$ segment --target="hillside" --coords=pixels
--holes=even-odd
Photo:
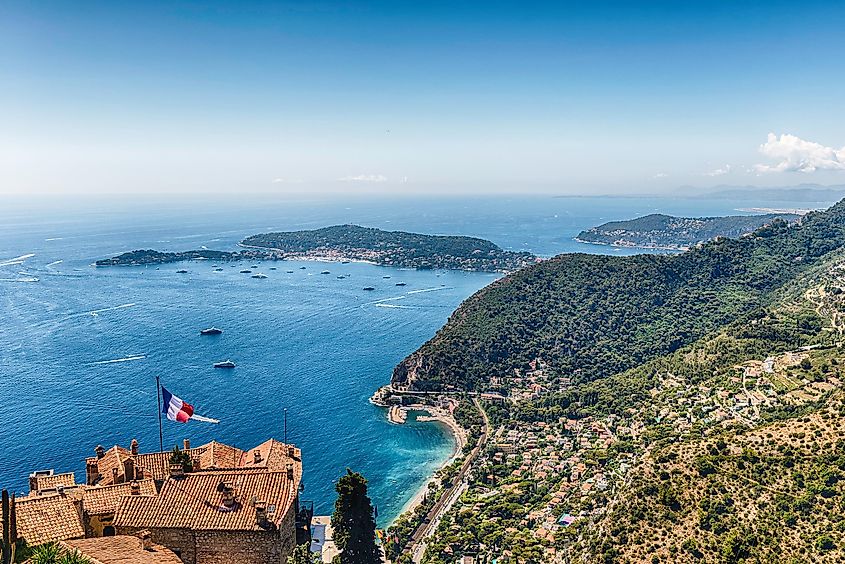
[[[511,271],[534,262],[534,257],[528,253],[506,251],[489,241],[475,237],[419,234],[399,231],[389,231],[352,225],[340,225],[313,230],[269,233],[251,236],[241,242],[243,246],[273,250],[291,256],[324,256],[328,254],[356,260],[367,260],[381,265],[414,268],[434,268],[497,271]]]
[[[845,402],[845,250],[833,252],[771,293],[769,303],[681,348],[626,371],[578,384],[547,370],[542,362],[498,380],[510,390],[512,402],[486,404],[487,413],[499,430],[496,443],[480,459],[461,499],[442,521],[422,560],[423,564],[446,564],[465,554],[478,555],[480,561],[604,563],[780,563],[840,562],[845,544],[845,522],[842,517],[845,492]]]
[[[490,388],[490,379],[527,368],[534,359],[542,359],[551,371],[581,382],[621,372],[673,351],[768,303],[773,293],[802,272],[823,261],[825,256],[845,244],[845,201],[826,211],[808,214],[800,224],[772,223],[741,239],[719,239],[675,256],[642,255],[629,257],[611,257],[575,254],[563,255],[519,271],[496,282],[466,300],[436,335],[394,369],[393,384],[422,389],[460,388],[465,389]]]
[[[660,214],[652,214],[631,220],[610,222],[583,231],[575,238],[582,242],[615,246],[677,250],[684,250],[701,243],[720,237],[738,237],[749,233],[776,220],[795,222],[800,216],[789,214],[769,214],[759,215],[691,218],[677,217]]]

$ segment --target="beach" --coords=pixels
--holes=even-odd
[[[405,503],[396,519],[402,515],[413,510],[422,503],[429,489],[429,484],[438,483],[437,474],[444,468],[453,463],[462,453],[468,439],[466,430],[460,426],[448,410],[424,404],[413,404],[406,406],[391,406],[388,411],[388,420],[395,424],[403,424],[407,419],[407,414],[411,412],[423,412],[429,415],[417,415],[416,420],[420,422],[431,422],[443,425],[448,428],[450,433],[454,440],[454,447],[452,455],[439,466],[429,478],[420,487],[414,495]]]

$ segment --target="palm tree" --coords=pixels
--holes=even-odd
[[[65,550],[57,543],[51,542],[36,547],[32,550],[32,554],[30,560],[31,564],[90,564],[90,560],[76,550],[72,551]]]

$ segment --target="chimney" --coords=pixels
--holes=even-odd
[[[130,483],[130,494],[134,496],[140,495],[140,485],[138,481],[134,480]]]
[[[287,445],[288,455],[288,457],[293,458],[295,458],[295,447],[292,445]]]
[[[228,508],[232,508],[235,503],[234,487],[232,483],[227,481],[221,484],[222,503],[224,507]]]
[[[117,479],[118,475],[118,470],[117,468],[113,468],[112,471],[112,482],[113,484],[117,484],[118,483]]]
[[[65,494],[65,486],[61,484],[60,484],[56,486],[56,490],[58,494],[64,496]]]
[[[98,445],[95,449],[96,456],[98,459],[102,459],[105,455],[105,449],[101,446],[103,445]]]
[[[125,480],[131,481],[136,479],[135,473],[134,460],[133,458],[129,458],[124,461],[124,468]]]
[[[137,533],[138,538],[140,539],[142,549],[146,551],[153,551],[153,545],[151,532],[148,530],[142,530]]]
[[[288,479],[293,479],[294,477],[294,468],[292,463],[288,463],[286,466],[287,475]]]
[[[181,463],[171,463],[169,466],[169,473],[171,478],[176,478],[184,476],[184,469]]]
[[[267,502],[260,500],[254,503],[255,510],[256,522],[259,526],[264,526],[267,522]]]
[[[133,438],[130,444],[130,451],[133,456],[137,456],[139,453],[139,445],[137,439]]]
[[[190,440],[186,438],[186,439],[183,440],[183,450],[185,451],[189,451],[191,447],[191,445]]]
[[[254,463],[257,464],[261,462],[262,462],[262,460],[261,451],[256,449],[254,452]]]

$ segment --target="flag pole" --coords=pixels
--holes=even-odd
[[[163,452],[163,432],[161,414],[162,413],[161,406],[161,392],[160,379],[158,375],[156,376],[157,398],[157,407],[159,428],[160,446],[160,452]]]
[[[284,444],[288,445],[287,444],[287,408],[285,408],[284,411]]]

